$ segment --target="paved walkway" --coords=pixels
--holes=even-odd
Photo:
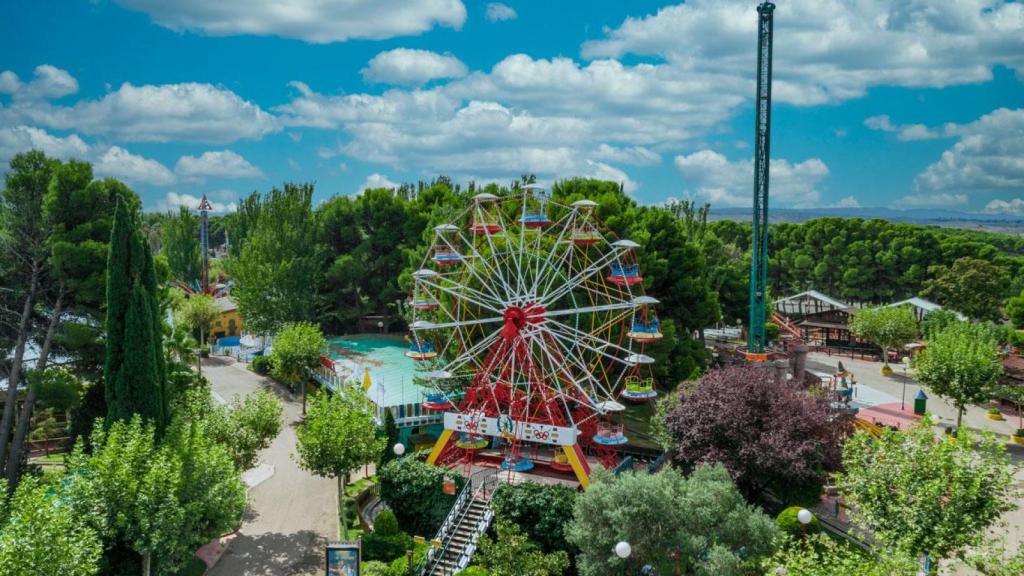
[[[236,395],[243,396],[260,389],[273,390],[284,403],[282,432],[261,455],[257,483],[249,492],[249,505],[241,528],[217,564],[206,573],[211,576],[269,576],[318,575],[323,573],[325,542],[338,539],[336,484],[333,479],[317,477],[299,469],[296,460],[296,429],[301,411],[301,397],[294,398],[270,380],[250,372],[244,365],[231,359],[218,357],[204,360],[203,374],[210,380],[214,396],[229,401]]]
[[[808,357],[807,368],[816,372],[835,373],[838,361],[842,361],[845,368],[854,374],[858,389],[866,387],[871,389],[858,390],[858,399],[866,404],[873,404],[872,400],[899,403],[905,391],[906,406],[912,409],[914,397],[920,388],[911,374],[904,379],[902,365],[891,365],[895,372],[890,376],[884,376],[880,373],[881,363],[828,355],[821,353],[811,353]],[[1005,421],[993,421],[986,417],[987,409],[995,404],[979,406],[968,406],[962,424],[972,431],[987,430],[996,433],[1005,441],[1012,463],[1019,467],[1024,466],[1024,445],[1011,444],[1008,437],[1018,426],[1017,411],[1003,408]],[[1007,538],[1011,550],[1018,546],[1024,546],[1024,467],[1018,469],[1015,477],[1018,494],[1017,502],[1018,508],[1003,515],[1004,526],[998,527],[991,532]],[[925,389],[928,396],[927,410],[934,415],[937,427],[955,427],[958,412],[951,402]],[[971,570],[959,569],[951,572],[957,576],[977,574]]]

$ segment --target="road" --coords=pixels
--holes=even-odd
[[[209,380],[215,397],[229,401],[236,395],[244,396],[261,389],[271,390],[282,400],[284,424],[281,433],[261,455],[259,465],[249,473],[250,485],[260,482],[249,490],[249,504],[241,528],[217,563],[206,573],[210,576],[282,576],[323,574],[325,542],[338,539],[336,484],[332,479],[316,477],[300,469],[297,464],[295,429],[301,413],[301,397],[294,397],[271,380],[252,373],[244,365],[229,358],[218,357],[204,360],[203,373]]]

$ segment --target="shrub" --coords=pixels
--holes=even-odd
[[[987,413],[991,415],[997,415],[1001,414],[1000,410],[998,408],[992,407],[987,410]]]
[[[1015,433],[1016,436],[1020,437],[1024,437],[1024,428],[1018,428]]]
[[[798,517],[798,513],[802,508],[799,506],[792,506],[782,511],[776,518],[776,525],[785,533],[798,538],[802,536],[803,532]],[[816,534],[821,532],[821,526],[817,517],[812,515],[812,519],[806,528],[806,534]]]
[[[462,576],[488,576],[488,571],[484,568],[480,566],[470,566],[461,572]]]
[[[427,538],[433,537],[449,512],[457,496],[444,494],[443,484],[446,477],[455,481],[458,492],[466,482],[465,478],[454,472],[438,467],[426,464],[414,458],[405,457],[390,462],[380,469],[378,474],[381,498],[394,513],[401,527],[410,534],[423,536]]]
[[[364,559],[390,562],[400,557],[404,557],[406,550],[412,549],[413,539],[403,532],[388,535],[380,534],[376,531],[363,536],[362,543],[362,554]]]
[[[255,356],[251,362],[251,369],[258,374],[265,375],[269,373],[271,369],[271,362],[269,357],[263,356]]]
[[[390,567],[387,563],[379,561],[369,561],[363,560],[361,567],[361,576],[391,576]]]
[[[565,540],[564,527],[572,518],[577,492],[573,489],[563,485],[550,485],[533,482],[526,482],[522,484],[501,484],[492,497],[492,507],[498,520],[510,522],[519,526],[529,538],[537,543],[546,554],[559,550],[564,550],[571,555],[575,555],[576,549]]]
[[[378,514],[375,520],[373,529],[374,533],[383,536],[395,535],[400,533],[399,525],[395,514],[389,510],[384,510]]]

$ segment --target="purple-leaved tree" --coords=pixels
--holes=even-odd
[[[817,500],[827,470],[835,469],[840,463],[842,442],[852,429],[852,417],[833,410],[825,399],[814,397],[797,384],[778,381],[771,370],[755,366],[734,366],[707,372],[697,386],[666,418],[666,424],[675,442],[674,458],[677,463],[687,466],[718,462],[726,467],[742,492],[750,499],[757,499],[767,489],[788,503]]]

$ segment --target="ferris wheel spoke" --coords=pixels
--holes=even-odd
[[[571,211],[570,214],[564,217],[560,221],[562,224],[559,234],[554,243],[553,247],[549,252],[543,264],[539,264],[535,275],[533,284],[530,291],[530,295],[535,298],[545,276],[546,271],[550,269],[552,259],[560,248],[558,247],[564,247],[566,252],[572,253],[572,247],[565,243],[565,235],[571,228]]]
[[[551,319],[550,321],[545,323],[547,329],[553,333],[565,338],[569,338],[574,344],[578,344],[622,364],[626,364],[626,360],[604,351],[608,349],[620,351],[628,355],[633,354],[633,350],[611,342],[594,334],[583,331],[563,323]],[[594,345],[588,345],[580,340],[590,341]]]
[[[559,349],[559,359],[555,357],[545,344],[541,347],[553,366],[564,375],[566,380],[587,399],[591,407],[595,407],[595,385],[600,388],[599,384],[586,366],[577,356],[564,348],[564,344],[555,344]],[[582,376],[576,379],[569,370],[571,365],[575,366]],[[557,340],[558,336],[548,329],[541,327],[542,330]],[[584,383],[590,384],[590,389],[584,386]]]
[[[600,305],[574,308],[557,310],[547,310],[544,314],[545,319],[554,317],[578,315],[582,314],[622,310],[633,310],[641,305],[624,301],[617,303]]]
[[[466,290],[461,293],[453,289],[431,281],[425,278],[419,278],[418,281],[430,287],[436,288],[457,298],[463,299],[482,308],[485,308],[501,315],[503,311],[496,306],[468,296],[466,292],[470,292],[465,286],[457,285]]]
[[[463,254],[462,265],[480,284],[483,288],[489,292],[491,297],[496,301],[500,303],[505,301],[500,294],[494,292],[492,283],[486,282],[479,274],[474,265]],[[469,240],[459,231],[458,236],[462,244],[473,252],[472,262],[480,262],[486,266],[486,261]],[[447,238],[442,236],[442,240],[449,249],[456,253],[460,252]],[[492,275],[497,271],[491,270]]]
[[[546,296],[546,302],[554,302],[577,287],[580,284],[614,261],[618,260],[620,252],[617,248],[604,254],[586,267],[575,276],[571,278],[564,284],[549,295]]]
[[[413,331],[426,330],[435,330],[461,327],[496,323],[504,321],[504,317],[489,317],[489,318],[470,320],[456,320],[451,322],[437,323],[426,321],[418,326],[409,326]]]
[[[472,362],[478,369],[483,367],[478,358],[482,351],[494,342],[498,337],[501,331],[495,331],[472,346],[457,356],[449,362],[448,371],[454,371]]]

